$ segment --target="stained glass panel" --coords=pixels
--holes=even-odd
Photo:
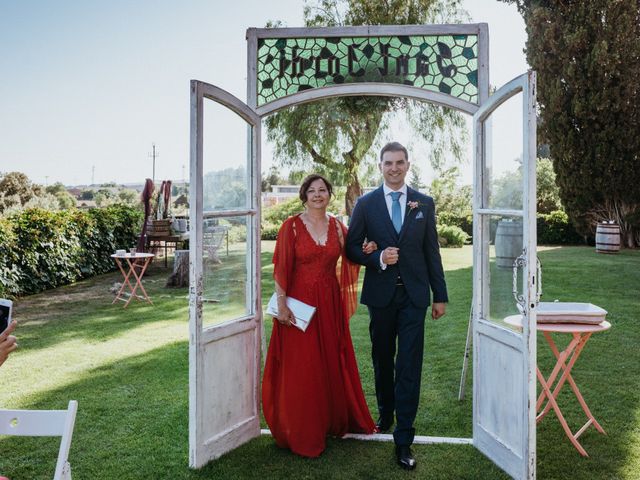
[[[473,103],[478,103],[478,35],[428,35],[361,37],[293,38],[262,38],[258,39],[257,70],[257,105],[261,106],[290,94],[321,87],[341,84],[379,82],[410,85],[431,91],[443,93]]]

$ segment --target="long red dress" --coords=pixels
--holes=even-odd
[[[350,334],[348,320],[355,310],[358,267],[346,259],[338,237],[337,227],[341,228],[346,239],[346,228],[334,218],[330,217],[326,245],[318,245],[311,236],[299,215],[288,219],[280,229],[273,258],[275,279],[288,295],[318,308],[305,333],[293,326],[283,326],[274,320],[272,334],[267,355],[262,387],[263,412],[277,445],[307,457],[318,457],[325,448],[326,435],[341,437],[347,432],[374,433],[375,427],[364,398]]]

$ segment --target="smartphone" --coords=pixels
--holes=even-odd
[[[0,333],[4,332],[4,330],[8,327],[11,322],[12,312],[12,301],[5,299],[0,299]]]

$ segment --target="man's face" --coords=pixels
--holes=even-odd
[[[384,178],[385,184],[393,190],[397,190],[404,185],[406,175],[409,169],[410,164],[407,160],[403,151],[386,151],[383,155],[379,167]]]

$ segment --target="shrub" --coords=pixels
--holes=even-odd
[[[262,221],[263,224],[270,224],[281,225],[290,216],[303,212],[304,208],[299,199],[296,197],[286,201],[265,209]]]
[[[246,242],[247,229],[246,225],[232,225],[229,229],[227,233],[228,240],[230,244],[238,243],[242,243]]]
[[[116,204],[104,209],[95,209],[88,212],[73,210],[56,212],[39,209],[27,209],[0,220],[0,293],[4,295],[30,294],[73,282],[79,279],[116,269],[110,256],[116,249],[134,246],[139,234],[143,213],[133,208]]]
[[[437,225],[438,239],[441,247],[453,247],[460,248],[468,241],[469,235],[460,228],[456,226],[444,225]]]
[[[276,240],[277,236],[281,225],[271,223],[267,223],[263,222],[261,229],[261,240]]]
[[[438,212],[436,219],[438,225],[446,225],[459,227],[461,229],[471,238],[473,234],[473,218],[472,214],[465,215],[461,216],[453,214],[442,212]]]
[[[577,244],[584,243],[583,238],[578,234],[573,226],[569,221],[567,214],[563,211],[559,210],[546,214],[538,214],[537,219],[537,226],[538,244]]]
[[[5,297],[18,290],[18,285],[20,277],[20,272],[17,267],[16,263],[18,257],[16,252],[13,248],[15,241],[15,234],[13,230],[13,225],[9,220],[0,217],[0,297]]]

